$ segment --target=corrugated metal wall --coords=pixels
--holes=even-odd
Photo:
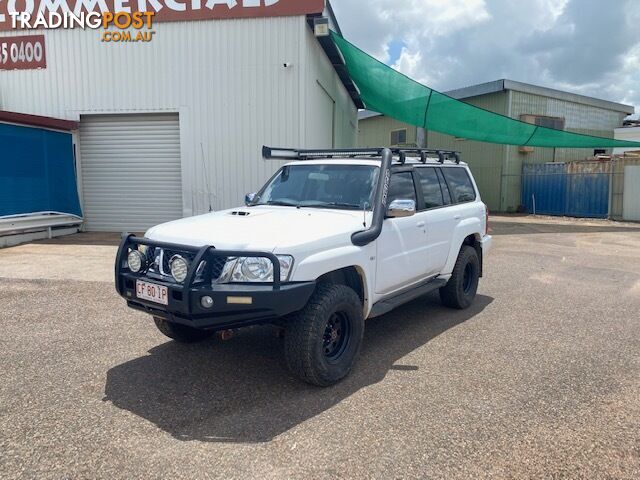
[[[572,162],[568,163],[524,164],[522,174],[522,192],[521,203],[529,213],[595,218],[607,218],[609,211],[609,195],[612,166],[610,162]]]
[[[612,166],[610,162],[571,162],[567,164],[567,184],[566,215],[576,217],[599,218],[607,218],[609,213],[610,184]]]
[[[308,119],[319,113],[311,107],[315,95],[320,95],[316,79],[308,76],[320,72],[331,80],[320,79],[338,104],[339,119],[335,122],[337,146],[355,146],[356,109],[349,99],[345,107],[346,92],[323,52],[319,50],[304,17],[271,18],[161,23],[154,25],[155,34],[152,43],[113,44],[100,42],[100,30],[46,30],[47,70],[0,71],[0,109],[77,120],[81,114],[106,113],[178,112],[180,124],[184,215],[207,212],[210,201],[216,210],[241,204],[245,192],[255,191],[273,172],[279,164],[263,161],[260,156],[262,144],[303,146],[322,143]],[[354,125],[352,136],[345,135],[340,129],[346,122]],[[26,34],[21,31],[4,33],[8,35]],[[308,61],[316,64],[315,69],[308,69]]]
[[[566,197],[565,164],[561,163],[554,164],[532,164],[524,165],[522,173],[523,177],[522,184],[522,204],[526,209],[528,213],[544,214],[549,215],[564,215]]]

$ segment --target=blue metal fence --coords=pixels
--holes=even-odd
[[[71,134],[37,128],[17,126],[10,124],[0,124],[0,216],[14,215],[41,212],[57,212],[82,216],[78,195],[72,140]]]
[[[522,203],[527,212],[540,214],[595,218],[607,218],[609,209],[610,165],[600,162],[575,162],[567,163],[527,164],[523,166],[522,185]]]

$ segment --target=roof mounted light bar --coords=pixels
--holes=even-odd
[[[383,148],[369,149],[362,149],[358,148],[350,149],[327,149],[309,150],[297,149],[275,148],[263,146],[262,154],[265,159],[303,160],[326,158],[331,158],[360,157],[364,156],[371,157],[379,157],[382,153]]]
[[[364,148],[342,149],[311,149],[305,150],[299,149],[275,148],[263,146],[262,154],[265,159],[300,160],[344,158],[367,157],[372,158],[381,157],[385,148]],[[401,164],[405,163],[408,156],[415,157],[419,157],[422,163],[426,163],[429,156],[436,156],[441,164],[446,160],[452,160],[459,164],[460,162],[460,154],[456,151],[413,148],[395,148],[390,150],[393,156],[398,156]]]

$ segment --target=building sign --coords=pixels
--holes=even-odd
[[[29,35],[27,36],[0,37],[0,70],[33,69],[46,68],[46,56],[44,35]]]
[[[50,25],[49,16],[52,13],[68,16],[94,12],[104,13],[131,12],[154,12],[154,21],[179,21],[266,17],[318,14],[324,10],[326,0],[0,0],[0,30],[11,30],[22,24],[27,20],[27,24],[34,25],[38,17],[42,17],[41,25]]]

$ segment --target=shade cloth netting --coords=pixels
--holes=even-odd
[[[462,102],[421,84],[402,74],[367,54],[332,31],[333,40],[343,56],[350,76],[358,88],[366,108],[412,125],[430,130],[463,138],[485,142],[523,146],[577,148],[626,147],[640,148],[640,142],[633,142],[580,134],[533,125]]]

